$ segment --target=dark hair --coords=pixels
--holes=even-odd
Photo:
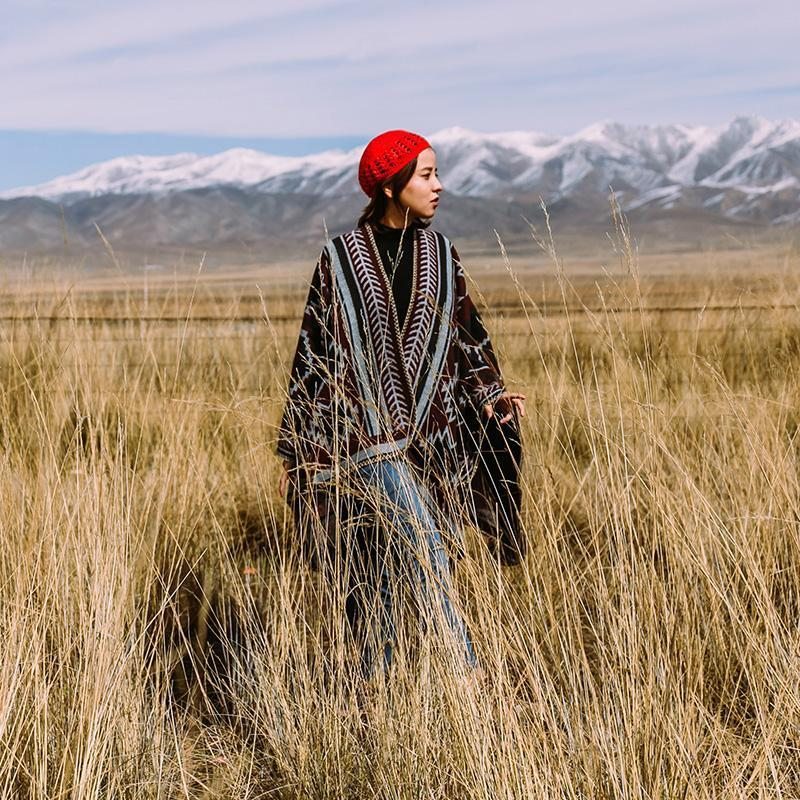
[[[414,174],[419,160],[415,158],[389,178],[377,184],[368,203],[364,208],[357,224],[358,228],[367,222],[378,223],[384,216],[390,202],[395,204],[399,209],[403,208],[399,200],[399,196]],[[384,192],[384,187],[389,187],[393,193],[390,199]],[[415,224],[425,227],[430,223],[415,219]]]

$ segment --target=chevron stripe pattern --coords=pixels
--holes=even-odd
[[[468,450],[477,438],[464,428],[474,422],[475,410],[504,390],[488,334],[469,296],[464,272],[452,243],[440,233],[419,227],[414,230],[412,294],[403,330],[399,328],[394,297],[371,232],[366,225],[327,241],[312,282],[291,374],[287,402],[279,434],[278,452],[288,459],[315,463],[315,481],[325,481],[345,464],[360,464],[404,451],[447,473],[449,482],[470,476],[476,454]]]
[[[416,251],[417,259],[416,283],[412,288],[412,295],[403,345],[403,350],[408,372],[413,386],[417,384],[423,361],[423,353],[434,334],[434,323],[436,319],[436,304],[441,278],[437,256],[435,235],[427,230],[417,231]]]
[[[397,315],[381,264],[377,263],[363,230],[358,229],[341,237],[349,259],[349,266],[354,279],[344,290],[354,285],[359,295],[354,307],[359,310],[361,317],[358,321],[365,330],[364,340],[367,360],[371,366],[372,380],[380,386],[386,420],[407,424],[410,417],[410,409],[407,383],[397,335]]]

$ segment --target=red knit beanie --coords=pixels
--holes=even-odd
[[[403,130],[389,130],[375,137],[367,145],[360,160],[358,176],[361,188],[371,198],[376,186],[396,173],[409,163],[421,152],[431,146],[425,138],[417,134]]]

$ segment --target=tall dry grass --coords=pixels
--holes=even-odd
[[[538,244],[553,259],[548,274],[527,272],[513,260],[486,298],[486,316],[508,383],[528,395],[524,425],[526,562],[512,571],[496,566],[474,532],[468,532],[469,555],[457,567],[458,586],[485,673],[481,680],[465,676],[430,648],[400,662],[386,683],[360,687],[343,641],[340,602],[300,560],[284,503],[277,494],[279,466],[272,447],[305,291],[245,290],[197,282],[188,290],[153,283],[145,301],[140,287],[95,293],[55,283],[6,287],[3,314],[38,313],[39,321],[4,322],[0,355],[0,794],[6,798],[341,797],[540,798],[771,798],[800,796],[800,478],[796,443],[800,413],[797,253],[787,253],[784,270],[749,275],[703,274],[709,256],[697,256],[697,276],[642,273],[628,231],[621,224],[614,233],[607,272],[574,281],[547,232]],[[80,321],[87,316],[141,315],[174,315],[169,323]],[[220,316],[218,323],[192,321],[199,314]],[[256,322],[236,321],[246,308]]]

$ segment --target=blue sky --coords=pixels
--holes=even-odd
[[[127,153],[215,152],[239,144],[280,153],[312,152],[330,146],[352,147],[380,130],[401,126],[427,134],[455,124],[482,131],[525,129],[567,134],[601,118],[633,123],[722,123],[739,114],[759,114],[772,119],[800,116],[800,64],[796,42],[800,18],[795,0],[662,0],[538,3],[528,0],[449,0],[392,2],[337,0],[195,0],[191,4],[156,0],[3,0],[0,33],[0,189],[44,180],[96,161]]]

